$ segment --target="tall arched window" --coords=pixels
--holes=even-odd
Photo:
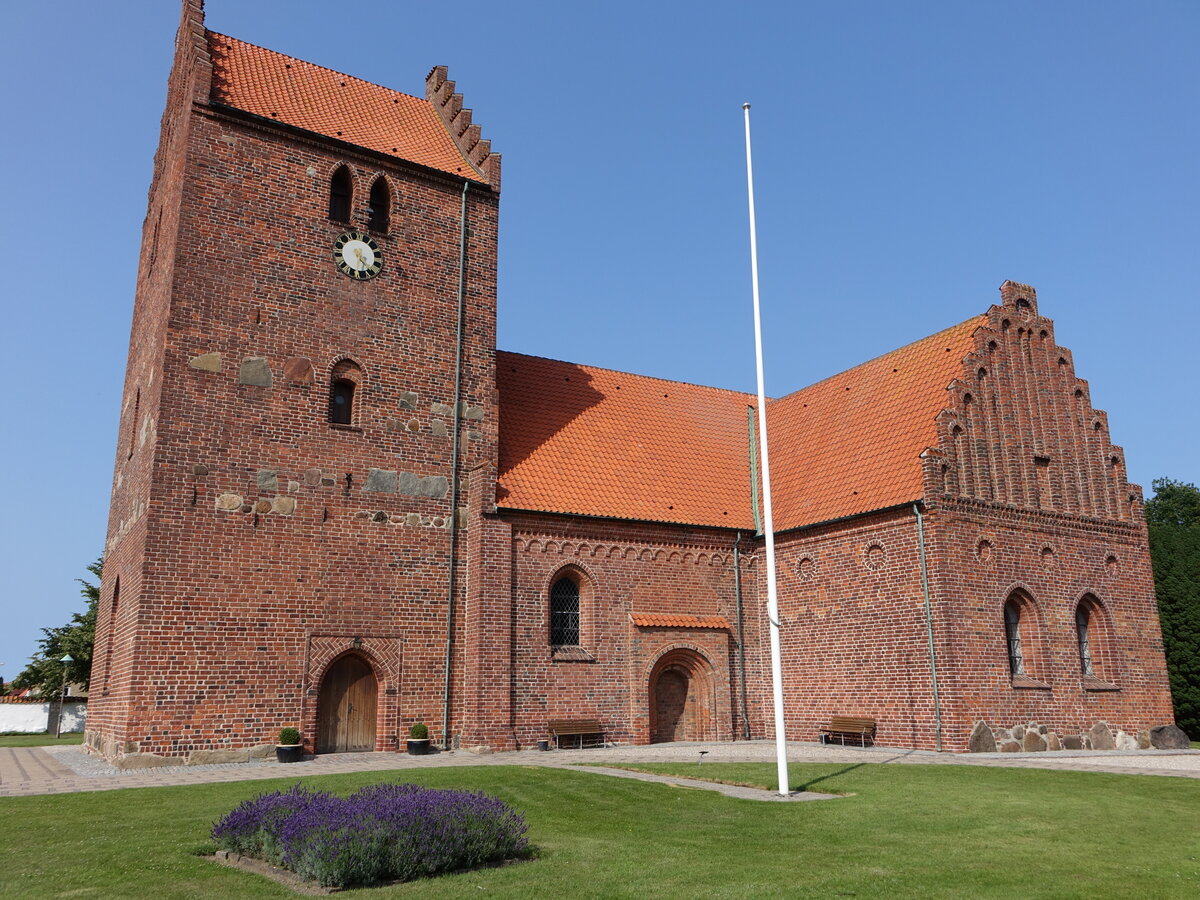
[[[331,373],[329,405],[329,420],[331,424],[342,425],[353,425],[355,421],[355,408],[356,396],[362,380],[362,370],[353,360],[341,360],[334,367]]]
[[[369,196],[368,225],[368,231],[377,234],[386,234],[389,228],[391,199],[390,192],[385,178],[381,176],[376,179],[371,188]]]
[[[1021,636],[1021,604],[1015,599],[1009,599],[1004,605],[1004,620],[1010,672],[1014,676],[1025,675],[1025,664]]]
[[[1095,672],[1089,631],[1091,616],[1090,604],[1082,600],[1077,607],[1075,616],[1077,643],[1082,675],[1095,677]]]
[[[554,646],[575,646],[580,644],[580,591],[578,582],[570,576],[563,576],[556,581],[551,588],[550,606],[550,643]]]
[[[347,167],[342,165],[334,173],[331,180],[329,199],[329,219],[340,222],[349,222],[351,209],[352,189],[351,175]]]

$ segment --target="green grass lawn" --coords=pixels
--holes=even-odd
[[[53,734],[40,733],[38,734],[18,734],[0,735],[0,748],[9,747],[54,746],[63,745],[77,745],[83,742],[83,733],[73,733],[63,734],[57,741]]]
[[[1200,780],[977,767],[825,765],[793,765],[794,786],[854,795],[835,800],[784,804],[730,799],[711,792],[532,767],[443,768],[307,778],[310,785],[346,793],[366,783],[400,777],[428,785],[482,789],[523,811],[540,856],[536,861],[386,888],[346,892],[361,897],[567,896],[572,897],[997,897],[1200,896]],[[296,895],[260,877],[216,866],[198,855],[211,850],[210,824],[244,798],[293,783],[282,780],[0,799],[0,896],[7,898],[80,897],[287,897]],[[769,783],[774,766],[705,764],[701,774],[735,781]],[[645,766],[695,776],[696,766]]]

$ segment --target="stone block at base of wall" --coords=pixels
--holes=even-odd
[[[189,752],[185,764],[189,766],[198,765],[236,763],[249,762],[251,752],[247,749],[234,750],[229,748],[221,750],[194,750]]]

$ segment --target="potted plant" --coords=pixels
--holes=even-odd
[[[279,741],[276,747],[276,755],[278,762],[283,763],[300,762],[303,758],[304,750],[300,737],[300,733],[297,728],[288,726],[282,729],[279,736]]]
[[[411,755],[425,755],[429,753],[430,743],[427,726],[421,722],[417,722],[410,727],[410,736],[407,742],[407,752]]]

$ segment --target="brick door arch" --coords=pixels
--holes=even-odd
[[[649,737],[651,743],[679,741],[714,740],[716,733],[714,714],[712,667],[699,653],[688,649],[675,649],[664,654],[657,662],[651,672],[648,685]]]

